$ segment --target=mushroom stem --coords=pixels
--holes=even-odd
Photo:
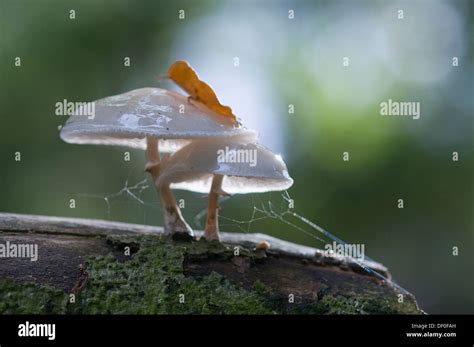
[[[222,191],[221,187],[223,179],[223,175],[214,174],[213,178],[211,188],[209,195],[208,213],[207,218],[204,236],[207,240],[220,240],[218,221],[218,211],[219,207],[218,202],[218,198]]]
[[[164,210],[164,230],[165,234],[184,233],[188,234],[193,237],[193,232],[190,226],[187,224],[182,215],[179,207],[177,206],[176,201],[171,191],[169,182],[166,184],[161,184],[157,189],[159,190],[162,203]]]
[[[166,157],[160,160],[159,147],[159,143],[157,138],[147,137],[146,139],[147,143],[146,154],[148,161],[144,169],[151,174],[155,187],[160,196],[164,212],[164,234],[185,233],[193,237],[193,231],[184,219],[173,195],[170,188],[170,183],[157,185],[160,174],[160,164],[166,161]]]
[[[155,163],[159,163],[160,161],[160,152],[158,149],[159,144],[158,143],[158,139],[154,137],[147,137],[146,140],[146,155],[149,162]]]
[[[159,143],[157,138],[147,137],[146,140],[147,144],[146,151],[146,157],[148,161],[145,166],[145,171],[149,172],[152,177],[155,186],[160,174],[160,164]]]

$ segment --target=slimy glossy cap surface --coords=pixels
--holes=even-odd
[[[78,108],[70,117],[62,129],[60,135],[65,142],[79,144],[117,145],[145,149],[146,145],[146,137],[160,138],[160,151],[169,152],[177,150],[193,139],[208,138],[247,137],[249,141],[256,139],[256,132],[241,126],[234,126],[230,119],[211,110],[201,103],[191,100],[181,94],[158,88],[141,88],[118,95],[104,98],[94,102],[94,115],[83,115],[83,108]]]

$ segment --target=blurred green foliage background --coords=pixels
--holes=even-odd
[[[159,201],[152,186],[140,193],[141,203],[121,189],[149,178],[144,173],[144,152],[132,150],[130,162],[124,161],[125,148],[69,145],[60,141],[58,128],[67,118],[54,115],[56,101],[90,101],[145,86],[173,87],[157,80],[174,60],[187,59],[214,88],[224,104],[230,105],[245,124],[260,131],[262,143],[281,153],[296,184],[287,192],[295,202],[295,211],[327,229],[349,243],[364,243],[366,254],[389,267],[396,281],[417,296],[421,307],[430,313],[474,313],[473,208],[473,95],[472,4],[467,1],[296,1],[108,1],[0,0],[0,211],[7,212],[95,218],[158,225],[162,222]],[[262,232],[295,242],[323,248],[319,232],[287,216],[287,220],[310,233],[304,232],[277,219],[267,218],[248,223],[255,208],[272,205],[276,211],[285,212],[287,203],[280,192],[232,197],[222,203],[221,230]],[[421,118],[380,116],[380,102],[390,100],[421,102]],[[197,194],[175,192],[187,202],[183,214],[195,228],[202,228],[206,200]],[[341,160],[344,151],[349,152],[350,162]],[[404,199],[404,209],[397,208],[397,199]],[[131,58],[131,67],[124,66],[124,57]],[[452,161],[452,152],[459,152],[459,161]],[[76,199],[76,209],[69,208],[70,199]],[[350,65],[343,67],[343,57],[349,57]],[[21,58],[21,67],[14,66],[16,56]],[[459,66],[452,66],[452,57],[458,57]],[[21,152],[21,161],[14,161],[16,151]],[[459,247],[459,256],[452,256],[454,246]],[[185,19],[177,17],[181,9],[185,9]],[[294,105],[294,114],[287,113],[289,104]],[[70,19],[70,9],[75,10],[75,19]],[[294,10],[294,19],[289,18],[289,10]]]

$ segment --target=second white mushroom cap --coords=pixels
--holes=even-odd
[[[230,194],[243,193],[255,193],[285,190],[292,186],[293,180],[289,175],[286,165],[280,156],[261,145],[247,142],[243,139],[230,141],[226,139],[218,140],[203,139],[194,141],[179,150],[161,164],[159,183],[171,183],[171,189],[181,189],[203,193],[209,193],[213,175],[223,175],[222,190]]]

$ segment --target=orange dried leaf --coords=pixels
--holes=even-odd
[[[177,61],[168,69],[168,76],[179,86],[190,95],[191,98],[204,104],[209,108],[220,114],[231,118],[234,124],[236,124],[237,120],[230,107],[221,104],[212,88],[206,83],[200,80],[197,74],[189,64],[185,61]]]

